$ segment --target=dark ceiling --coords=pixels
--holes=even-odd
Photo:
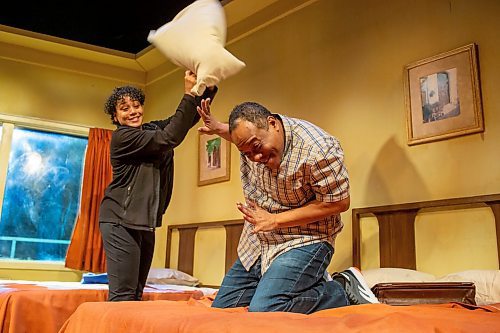
[[[136,54],[150,45],[147,39],[150,30],[154,30],[168,22],[180,11],[194,0],[128,1],[103,0],[99,1],[43,0],[10,0],[1,6],[0,13],[0,24],[12,27],[94,45],[120,51]],[[221,0],[222,3],[228,2]]]

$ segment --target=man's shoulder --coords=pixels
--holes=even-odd
[[[287,128],[296,134],[303,135],[309,133],[314,133],[314,135],[331,136],[330,134],[319,126],[307,120],[280,115],[281,118],[285,127],[289,127]]]
[[[300,119],[292,118],[290,119],[292,120],[289,124],[289,130],[294,142],[298,143],[299,141],[302,145],[321,146],[328,145],[338,140],[326,131],[320,127],[308,121]]]

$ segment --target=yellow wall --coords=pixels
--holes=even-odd
[[[272,111],[306,119],[320,125],[340,139],[346,154],[346,162],[350,173],[352,190],[351,207],[358,207],[496,193],[500,187],[500,154],[496,153],[500,147],[500,115],[496,110],[500,97],[494,92],[499,85],[500,23],[500,4],[495,0],[465,1],[395,1],[391,0],[350,2],[329,0],[319,0],[228,45],[228,49],[248,65],[244,70],[220,84],[220,92],[213,105],[214,113],[224,120],[234,105],[245,100],[260,101]],[[486,129],[484,133],[414,146],[407,146],[403,80],[403,69],[406,64],[471,43],[478,43],[484,114]],[[197,138],[194,130],[177,151],[174,196],[164,221],[174,224],[240,218],[234,203],[241,199],[237,154],[233,146],[231,181],[198,188],[196,184]],[[346,227],[339,238],[331,270],[340,270],[352,264],[350,211],[342,214]],[[156,101],[172,86],[181,86],[181,70],[146,87],[148,96]],[[194,274],[207,284],[219,284],[223,275],[218,271],[200,269],[195,261]],[[482,255],[490,259],[483,267],[489,268],[497,259],[493,236],[490,231],[487,244],[491,245]],[[210,248],[199,245],[196,255],[205,260],[212,260]],[[161,107],[172,108],[177,100],[168,103],[166,97],[162,103],[155,104],[152,111],[157,112]],[[423,269],[440,272],[437,267],[443,262],[423,263]],[[159,244],[155,265],[163,265],[163,244]],[[420,237],[429,246],[436,238]],[[469,251],[463,251],[462,262],[467,263]],[[466,229],[471,228],[470,222],[460,226]],[[225,241],[221,232],[220,244]]]
[[[261,102],[272,111],[306,119],[319,125],[340,139],[345,151],[352,187],[351,207],[358,207],[496,193],[500,187],[500,139],[500,114],[496,111],[500,98],[495,92],[499,86],[500,72],[499,3],[495,0],[421,0],[417,1],[389,0],[348,2],[337,0],[304,1],[304,6],[229,43],[227,48],[248,65],[243,71],[220,84],[220,92],[213,104],[214,113],[224,120],[234,105],[247,100]],[[0,55],[0,113],[24,115],[91,126],[112,127],[102,112],[102,103],[113,87],[126,81],[145,82],[147,121],[172,114],[182,94],[182,69],[158,75],[158,69],[147,72],[144,81],[134,68],[123,73],[111,66],[102,68],[88,61],[85,73],[70,70],[74,60],[40,67],[28,61],[21,62]],[[406,142],[403,72],[404,65],[472,42],[478,43],[484,115],[486,129],[483,133],[409,147]],[[242,199],[239,176],[239,155],[232,147],[231,181],[201,187],[197,186],[197,160],[198,140],[196,131],[192,131],[176,152],[174,194],[163,224],[177,224],[240,218],[234,204]],[[224,244],[224,234],[219,230],[203,230],[198,237],[203,244],[197,244],[194,275],[206,284],[219,284],[222,278],[223,257],[219,249],[213,249],[216,244]],[[351,224],[349,211],[342,215],[346,226],[339,238],[331,270],[339,270],[351,265]],[[158,240],[153,266],[162,267],[165,259],[165,226],[157,231]],[[496,259],[494,250],[487,248],[483,256],[491,259],[485,265]],[[433,270],[438,263],[424,259],[423,268]],[[424,247],[433,243],[435,238],[421,236]],[[466,251],[462,262],[471,262]],[[466,223],[461,228],[476,227]]]
[[[113,128],[110,119],[102,112],[105,99],[116,85],[121,84],[117,81],[103,79],[83,74],[74,73],[63,70],[44,67],[37,64],[28,64],[0,58],[0,68],[1,72],[0,87],[0,113],[10,115],[38,118],[48,120],[93,127]]]

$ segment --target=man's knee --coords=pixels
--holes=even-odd
[[[251,312],[272,312],[281,311],[278,306],[266,304],[250,304],[248,308],[248,311]]]
[[[286,307],[290,300],[288,299],[282,299],[279,297],[254,297],[251,301],[248,308],[248,312],[270,312],[283,311],[287,311]]]

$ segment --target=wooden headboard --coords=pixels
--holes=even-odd
[[[224,227],[226,235],[225,258],[225,272],[228,271],[237,258],[237,247],[242,230],[244,221],[242,219],[238,220],[229,220],[213,222],[204,222],[188,224],[173,225],[169,225],[167,231],[165,267],[169,268],[171,255],[172,233],[173,230],[178,230],[179,234],[179,243],[178,270],[179,270],[191,275],[193,274],[195,236],[198,229],[205,228]]]
[[[488,207],[492,210],[495,221],[498,257],[500,262],[500,194],[487,195],[418,202],[380,206],[357,208],[352,209],[353,266],[361,267],[361,218],[372,216],[376,217],[379,227],[380,267],[394,267],[416,269],[415,226],[415,218],[419,212],[462,209],[467,208]],[[170,266],[172,239],[172,231],[177,230],[179,234],[178,269],[191,275],[193,274],[195,237],[198,229],[205,228],[224,227],[226,235],[225,256],[225,271],[226,273],[237,258],[237,246],[243,226],[243,219],[211,222],[204,222],[188,224],[169,225],[167,231],[165,268]]]
[[[379,233],[380,267],[395,267],[411,269],[416,269],[415,228],[415,218],[419,212],[426,211],[454,210],[458,209],[484,207],[490,207],[493,213],[495,221],[498,257],[500,262],[500,194],[485,195],[439,200],[381,206],[358,208],[352,209],[353,266],[361,267],[361,232],[360,219],[364,217],[375,216],[378,222]]]

